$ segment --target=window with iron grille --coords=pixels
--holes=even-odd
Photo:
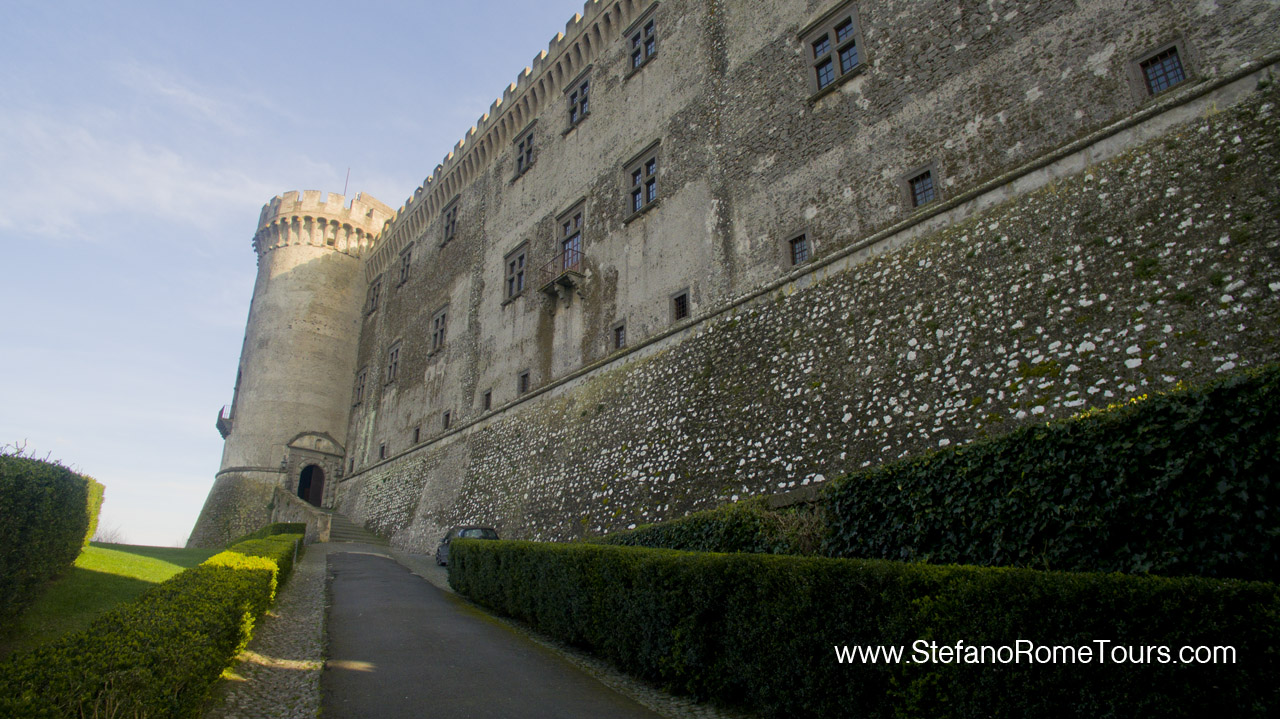
[[[933,201],[937,198],[937,192],[933,176],[931,171],[927,170],[907,180],[913,207],[918,207]]]
[[[443,246],[453,239],[456,234],[457,228],[457,220],[459,208],[458,198],[455,198],[444,210],[442,214],[442,219],[443,223],[441,245]]]
[[[1176,44],[1154,54],[1138,63],[1148,95],[1156,95],[1186,80],[1187,76]]]
[[[526,370],[518,374],[517,383],[517,390],[518,394],[522,395],[528,392],[531,386],[530,379],[530,372]]]
[[[534,132],[531,128],[519,136],[516,141],[516,169],[515,176],[519,177],[529,170],[534,160]]]
[[[372,313],[377,310],[379,305],[381,292],[381,286],[382,280],[380,275],[371,282],[368,292],[367,309],[367,313]]]
[[[589,114],[589,93],[590,87],[589,78],[583,77],[569,85],[567,90],[569,126],[574,127],[584,120]]]
[[[788,242],[788,248],[790,260],[792,265],[799,265],[807,261],[810,256],[810,249],[808,240],[806,234],[802,234],[792,238]]]
[[[612,340],[614,350],[626,347],[626,328],[625,323],[619,323],[612,328]]]
[[[657,49],[656,22],[653,16],[656,4],[622,34],[628,39],[629,46],[631,73],[635,72],[648,63],[656,54]]]
[[[560,258],[557,269],[561,271],[579,270],[582,264],[584,227],[585,200],[576,205],[568,211],[557,218],[557,240],[560,253]]]
[[[810,66],[809,77],[811,93],[822,93],[860,72],[866,61],[861,50],[861,37],[854,2],[845,2],[828,12],[799,33]]]
[[[659,196],[658,174],[659,170],[659,147],[656,143],[625,165],[625,177],[627,192],[629,214],[634,215],[648,209],[656,202]]]
[[[363,368],[357,373],[354,397],[354,404],[360,404],[364,398],[367,376],[367,369]]]
[[[396,343],[389,348],[386,369],[386,382],[389,383],[395,381],[398,371],[400,348],[400,344]]]
[[[439,351],[444,345],[446,337],[447,315],[447,306],[437,312],[432,318],[431,343],[431,353]]]
[[[524,290],[526,282],[526,272],[527,242],[504,257],[505,277],[505,299],[511,299],[521,294]]]
[[[407,281],[410,273],[411,263],[411,247],[401,252],[400,256],[399,273],[399,277],[398,284],[402,285]]]
[[[679,321],[688,318],[690,314],[689,294],[687,290],[683,290],[671,297],[671,313],[673,321]]]

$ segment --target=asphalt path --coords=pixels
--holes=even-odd
[[[328,657],[321,682],[323,692],[322,715],[327,719],[384,719],[434,717],[453,719],[536,719],[602,717],[621,719],[657,719],[659,715],[609,688],[549,650],[503,626],[463,600],[428,583],[388,557],[369,553],[341,552],[328,555],[331,605],[328,610]]]

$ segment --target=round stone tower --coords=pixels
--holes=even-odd
[[[366,288],[361,255],[371,247],[393,211],[373,198],[358,194],[348,208],[344,196],[305,190],[276,197],[263,208],[253,242],[258,258],[258,271],[231,405],[220,412],[217,425],[225,440],[221,466],[187,546],[214,548],[270,522],[276,488],[319,507],[330,501],[332,482],[342,471],[360,325]]]

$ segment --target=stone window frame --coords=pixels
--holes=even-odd
[[[586,209],[586,198],[582,197],[556,217],[555,243],[554,248],[557,257],[564,255],[557,270],[560,271],[579,268],[585,251],[588,223]],[[577,258],[570,258],[566,253],[571,249],[577,252]]]
[[[447,203],[441,212],[442,225],[440,247],[443,247],[456,237],[457,231],[457,219],[460,203],[460,193]]]
[[[361,368],[357,373],[354,394],[354,399],[353,406],[358,406],[363,402],[365,393],[368,373],[367,366]]]
[[[624,226],[659,205],[662,198],[661,191],[663,184],[659,182],[662,178],[661,139],[654,141],[622,165],[624,170],[622,177],[627,213],[623,221]],[[636,209],[637,201],[640,206]]]
[[[408,280],[411,271],[412,253],[412,243],[399,253],[399,279],[396,287],[404,285]]]
[[[683,321],[692,317],[692,305],[690,289],[686,287],[671,294],[668,301],[670,312],[671,322],[675,323]]]
[[[486,389],[482,395],[482,411],[486,412],[492,410],[492,389]]]
[[[616,351],[627,347],[626,326],[626,320],[620,320],[611,326],[609,337],[611,351]]]
[[[378,453],[379,457],[379,461],[387,459],[387,446],[385,441],[379,444],[379,448]]]
[[[385,365],[385,369],[386,375],[384,384],[394,383],[398,375],[402,345],[402,341],[398,340],[388,346],[387,357],[387,361]]]
[[[413,445],[417,445],[421,440],[421,425],[418,425],[413,428],[412,443]]]
[[[447,303],[434,313],[431,320],[430,343],[430,347],[429,356],[436,354],[444,348],[447,336],[447,322],[449,306]]]
[[[531,372],[528,368],[517,373],[517,394],[518,396],[526,394],[532,389]]]
[[[567,134],[583,123],[590,115],[590,105],[589,101],[592,65],[588,65],[572,80],[565,84],[564,91],[567,110],[566,116],[568,124],[563,134]]]
[[[827,11],[799,31],[798,35],[805,61],[807,81],[811,102],[832,92],[842,84],[866,71],[869,61],[856,1],[846,0]],[[824,85],[819,85],[820,68],[829,62],[833,73],[832,78]],[[822,54],[815,56],[815,45],[825,36],[829,48]],[[847,68],[843,67],[844,53],[854,50],[855,64]],[[841,40],[838,31],[847,21],[853,25],[851,31]]]
[[[899,189],[904,206],[910,211],[943,200],[943,179],[938,169],[936,162],[929,162],[901,175],[899,181]],[[916,180],[928,175],[932,197],[922,202],[918,200]]]
[[[511,251],[504,255],[503,264],[504,280],[502,285],[504,292],[503,305],[511,302],[525,293],[529,284],[528,280],[529,264],[528,259],[530,242],[524,241]]]
[[[377,311],[380,303],[382,284],[382,275],[378,274],[370,283],[367,296],[367,303],[366,315],[370,315]]]
[[[451,410],[444,410],[441,415],[441,419],[442,431],[446,431],[450,429],[452,417]]]
[[[658,54],[658,36],[656,30],[656,11],[661,3],[655,2],[647,9],[620,34],[626,44],[626,54],[628,70],[623,80],[628,79],[649,65]]]
[[[534,139],[535,137],[537,120],[534,120],[516,134],[512,143],[515,149],[515,171],[512,180],[513,182],[521,177],[529,171],[536,161],[537,156]]]
[[[1177,37],[1152,48],[1136,56],[1128,63],[1127,74],[1135,98],[1143,102],[1165,94],[1196,79],[1194,68],[1194,57],[1184,38]],[[1172,50],[1176,56],[1183,76],[1181,80],[1158,91],[1153,90],[1143,65],[1148,62]]]
[[[814,243],[810,233],[806,229],[787,234],[780,247],[784,258],[784,265],[788,267],[795,267],[810,262],[814,256]],[[797,248],[803,242],[803,257],[797,258]]]

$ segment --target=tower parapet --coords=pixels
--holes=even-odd
[[[395,214],[394,210],[370,196],[358,193],[348,204],[344,195],[313,190],[291,191],[275,197],[262,208],[253,242],[254,248],[259,257],[280,247],[303,244],[318,247],[328,247],[348,255],[360,256],[373,245],[385,225]]]

